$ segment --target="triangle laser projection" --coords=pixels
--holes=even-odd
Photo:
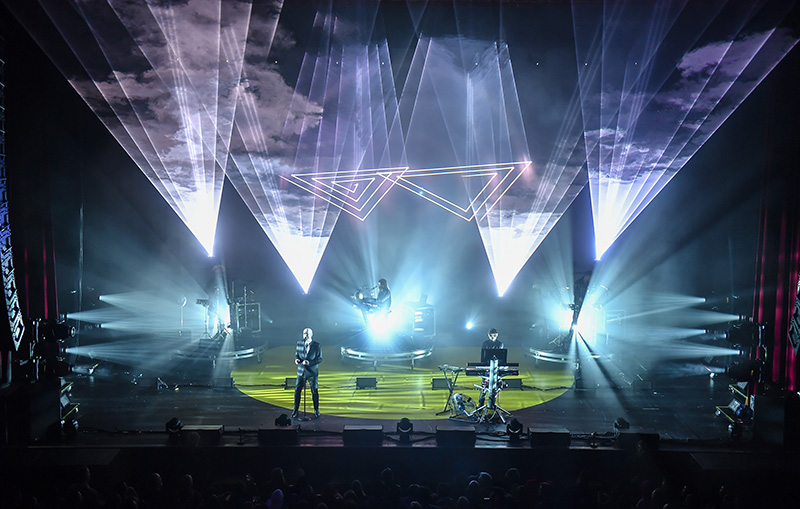
[[[542,163],[532,162],[508,47],[506,43],[454,36],[443,38],[421,37],[415,51],[400,103],[402,117],[408,124],[406,147],[410,166],[427,169],[432,162],[443,166],[457,181],[446,188],[451,194],[438,193],[427,198],[466,220],[475,219],[491,268],[499,295],[503,295],[524,265],[580,191],[581,185],[575,185],[583,160],[573,156],[581,133],[562,127],[564,139],[574,139],[558,146],[573,148],[554,151],[552,156]],[[439,175],[428,170],[405,173],[398,183],[407,189],[427,196],[425,181]],[[578,112],[573,107],[565,122],[574,127]],[[459,164],[459,174],[453,170],[453,160]]]

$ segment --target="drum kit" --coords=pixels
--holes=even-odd
[[[498,419],[505,424],[505,417],[512,414],[498,405],[499,393],[507,387],[507,383],[503,381],[503,377],[519,375],[519,363],[506,363],[500,366],[500,360],[493,358],[487,363],[468,363],[466,368],[445,364],[437,366],[444,374],[449,392],[445,407],[438,415],[449,413],[449,419],[464,419],[476,422],[489,422]],[[455,392],[457,379],[462,371],[468,376],[478,376],[482,378],[481,383],[473,386],[480,391],[479,400],[482,404],[477,404],[470,396]]]
[[[204,308],[204,331],[200,339],[213,339],[228,329],[236,334],[246,331],[252,333],[261,332],[261,308],[260,303],[253,300],[255,293],[247,288],[247,281],[241,280],[233,280],[230,284],[230,291],[223,292],[218,285],[214,287],[213,294],[206,298],[196,298],[196,304]],[[186,304],[185,296],[181,305],[181,328],[183,328],[183,308]]]

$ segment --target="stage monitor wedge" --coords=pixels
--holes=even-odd
[[[528,433],[532,448],[543,449],[564,449],[569,448],[571,440],[570,432],[565,428],[543,429],[537,429],[529,428]]]
[[[356,377],[356,389],[377,389],[377,379],[374,377]]]

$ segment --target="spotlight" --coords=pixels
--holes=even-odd
[[[712,341],[728,339],[728,331],[716,330],[706,330],[704,338]]]
[[[508,436],[511,441],[518,441],[521,437],[522,432],[524,428],[522,424],[516,419],[512,419],[506,426],[506,432]]]
[[[413,423],[409,419],[404,417],[397,423],[396,427],[396,431],[399,436],[399,441],[406,444],[410,442],[410,436],[413,432]]]
[[[758,360],[742,360],[734,363],[727,368],[726,372],[733,380],[741,382],[749,382],[758,380],[761,373],[762,363]]]
[[[614,421],[613,426],[615,434],[619,434],[621,430],[626,430],[630,428],[630,424],[625,418],[619,417]]]
[[[40,341],[53,342],[75,336],[75,327],[68,325],[63,322],[52,320],[39,320],[38,331]]]
[[[732,324],[727,335],[727,339],[730,343],[744,347],[754,346],[760,343],[762,325],[748,320],[741,320]]]
[[[287,427],[292,425],[292,422],[290,418],[286,413],[282,413],[274,421],[276,426],[283,427]]]
[[[64,353],[62,345],[57,342],[39,342],[34,345],[33,350],[33,356],[43,359],[56,359],[62,357]]]
[[[183,426],[181,421],[176,417],[174,417],[165,423],[165,430],[170,438],[171,439],[176,439]]]
[[[563,307],[559,310],[556,318],[558,322],[559,330],[567,331],[573,328],[573,319],[575,314],[573,308],[571,307],[575,305],[571,305]]]
[[[744,426],[741,421],[735,421],[730,424],[728,428],[730,440],[737,442],[741,440],[743,436]]]
[[[79,428],[79,424],[77,420],[73,419],[67,419],[62,422],[62,430],[65,436],[68,440],[73,438],[77,435]]]
[[[472,329],[474,324],[473,323],[472,321],[468,321],[465,325],[465,327],[467,330],[471,330]]]
[[[70,363],[61,359],[57,359],[52,361],[48,362],[47,367],[50,372],[57,377],[62,378],[68,375],[72,372],[72,367]]]
[[[382,313],[367,314],[367,323],[368,329],[374,339],[387,339],[391,331],[388,316]]]

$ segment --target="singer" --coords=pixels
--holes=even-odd
[[[297,366],[297,377],[295,386],[294,403],[292,418],[297,418],[301,395],[306,382],[308,382],[311,391],[315,417],[319,417],[318,373],[319,365],[322,361],[321,344],[313,340],[313,330],[310,328],[304,328],[302,339],[298,341],[296,349],[295,362]]]

